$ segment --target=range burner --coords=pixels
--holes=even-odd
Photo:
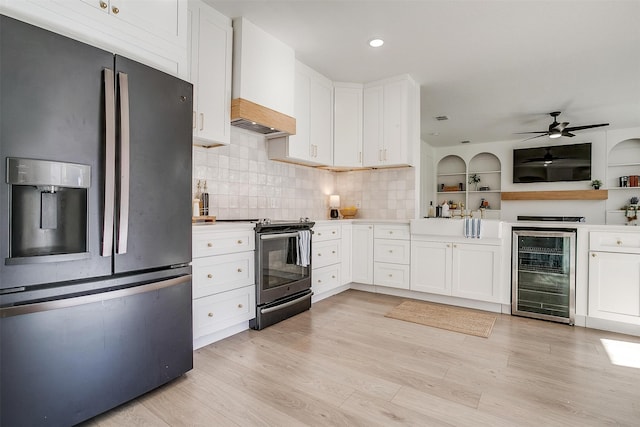
[[[259,232],[264,230],[281,229],[310,229],[315,224],[307,217],[302,217],[298,220],[273,220],[269,218],[253,219],[229,219],[217,220],[217,222],[247,222],[256,224],[255,230]]]

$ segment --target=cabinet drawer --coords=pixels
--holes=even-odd
[[[374,227],[374,238],[392,239],[409,240],[410,238],[410,228],[408,224],[385,224],[381,225],[377,224]]]
[[[594,232],[590,232],[590,250],[595,251],[611,252],[634,253],[640,253],[640,233],[624,232]]]
[[[312,236],[314,242],[319,242],[328,240],[337,239],[341,238],[341,226],[338,224],[334,225],[329,225],[317,226],[313,228],[314,232]]]
[[[241,288],[206,297],[200,298],[193,301],[193,327],[194,339],[206,335],[210,334],[251,319],[255,318],[255,286],[251,285],[246,287]]]
[[[254,284],[254,272],[255,268],[254,255],[253,251],[234,254],[222,255],[194,259],[193,264],[193,299],[198,298],[226,291],[237,288]]]
[[[222,231],[199,232],[193,233],[193,258],[206,257],[204,256],[227,254],[254,250],[255,246],[255,236],[253,228],[244,230]]]
[[[374,262],[381,262],[403,264],[410,264],[410,242],[405,240],[375,239],[374,242]]]
[[[312,246],[313,255],[312,256],[312,268],[319,268],[338,263],[341,261],[341,240],[331,240],[329,241],[314,243]]]
[[[377,285],[398,288],[405,289],[409,289],[410,279],[409,281],[410,271],[409,265],[392,264],[386,263],[374,262],[374,284]]]
[[[330,290],[337,288],[341,284],[340,278],[341,268],[340,264],[329,265],[331,266],[313,269],[312,273],[312,289],[315,294],[319,295]]]

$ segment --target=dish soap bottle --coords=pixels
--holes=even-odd
[[[436,216],[435,215],[433,203],[431,200],[430,203],[428,210],[428,218],[432,218]]]
[[[202,199],[201,182],[202,181],[198,180],[196,188],[196,192],[194,200],[198,200],[198,215],[194,215],[194,216],[198,216],[202,215],[203,210],[202,207]]]

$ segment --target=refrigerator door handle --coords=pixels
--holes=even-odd
[[[128,77],[126,73],[119,72],[118,77],[120,101],[120,190],[118,231],[117,248],[117,254],[124,254],[127,252],[128,230],[130,185],[130,167],[129,100]]]
[[[109,69],[104,69],[103,77],[104,81],[105,99],[105,168],[104,201],[103,236],[101,254],[104,257],[111,256],[113,251],[113,234],[115,191],[115,164],[116,128],[115,105],[114,74],[113,70]]]

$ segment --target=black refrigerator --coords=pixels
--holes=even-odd
[[[3,174],[0,186],[0,426],[74,425],[149,391],[192,369],[191,258],[191,155],[192,84],[133,61],[25,23],[0,15],[0,156]]]

